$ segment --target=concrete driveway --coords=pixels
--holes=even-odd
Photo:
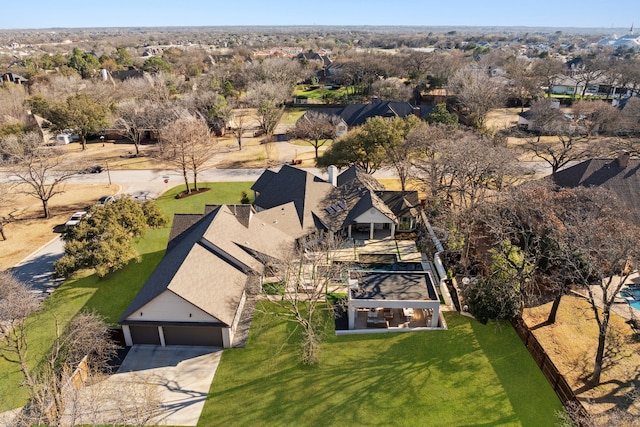
[[[222,353],[222,348],[176,346],[166,347],[146,345],[136,345],[131,348],[117,373],[105,380],[85,387],[78,392],[73,404],[67,404],[64,424],[118,424],[196,426],[206,399]]]

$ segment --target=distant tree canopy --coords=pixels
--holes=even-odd
[[[173,69],[170,64],[160,57],[156,56],[152,56],[145,61],[142,66],[142,70],[151,73],[172,73]]]
[[[330,148],[325,151],[317,161],[317,166],[324,167],[331,165],[339,167],[347,167],[355,164],[361,167],[368,173],[372,173],[390,161],[388,154],[391,150],[404,142],[409,131],[418,124],[419,119],[411,115],[406,118],[395,117],[389,120],[382,117],[373,117],[367,120],[364,125],[349,131],[347,134],[336,140]]]
[[[94,76],[97,74],[100,67],[100,63],[98,59],[93,53],[85,52],[78,48],[74,48],[67,63],[69,67],[75,70],[84,78],[89,78]]]
[[[147,227],[161,227],[167,223],[167,219],[156,206],[154,201],[149,200],[142,204],[128,197],[122,197],[111,203],[91,208],[86,218],[82,219],[78,224],[66,232],[63,238],[65,242],[65,255],[55,263],[56,273],[60,276],[67,277],[79,270],[93,268],[100,277],[124,267],[131,259],[136,257],[136,252],[132,245],[134,239],[142,235]]]
[[[49,107],[47,119],[54,124],[54,128],[60,131],[64,129],[71,129],[79,135],[83,149],[86,149],[86,140],[88,135],[102,130],[109,124],[111,117],[111,113],[108,107],[97,102],[85,94],[79,94],[68,97],[64,103],[55,104]]]
[[[446,125],[454,125],[458,124],[458,117],[455,113],[450,113],[444,103],[440,103],[433,109],[427,117],[426,120],[429,124],[440,123]]]

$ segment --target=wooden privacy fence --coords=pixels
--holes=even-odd
[[[585,419],[588,415],[587,411],[578,399],[570,386],[564,377],[559,371],[549,357],[542,346],[526,324],[522,318],[513,318],[511,323],[528,350],[562,402],[566,406],[571,402],[577,409],[578,413],[580,419]]]

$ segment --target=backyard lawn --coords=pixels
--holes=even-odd
[[[446,313],[449,331],[346,336],[336,337],[331,333],[322,345],[321,363],[313,368],[301,365],[292,324],[281,321],[263,313],[269,311],[269,306],[256,311],[246,349],[225,349],[199,422],[200,426],[219,425],[408,425],[460,426],[464,425],[507,426],[536,426],[556,424],[556,411],[561,410],[562,405],[509,323],[491,323],[486,326],[456,313]]]
[[[43,304],[42,310],[28,319],[29,358],[32,366],[36,366],[47,352],[53,342],[56,320],[63,329],[74,316],[83,310],[94,311],[105,317],[108,323],[115,324],[135,295],[164,255],[170,227],[155,230],[148,230],[142,240],[135,245],[140,257],[140,262],[132,262],[125,268],[101,279],[93,274],[75,277],[58,288]],[[158,205],[171,220],[174,213],[203,213],[205,203],[239,203],[243,189],[251,196],[250,182],[203,183],[202,187],[211,187],[211,190],[198,195],[175,200],[175,195],[184,189],[184,185],[173,188],[158,199]],[[0,397],[0,412],[24,405],[28,396],[26,389],[19,386],[23,378],[17,366],[0,358]]]
[[[306,368],[299,361],[297,337],[293,324],[274,319],[257,310],[246,349],[225,349],[199,425],[359,425],[375,424],[456,426],[461,425],[554,425],[556,411],[561,409],[561,404],[509,324],[494,323],[484,326],[458,314],[447,314],[448,331],[335,337],[331,328],[323,344],[320,365]],[[96,310],[114,324],[164,254],[169,228],[149,231],[137,245],[140,261],[102,279],[90,274],[69,280],[47,299],[40,313],[29,320],[30,358],[35,367],[51,344],[55,318],[63,328],[82,309]],[[169,217],[176,212],[201,213],[205,203],[239,203],[241,190],[249,191],[250,183],[215,183],[210,191],[183,199],[173,198],[183,187],[176,187],[158,199],[159,206]],[[26,403],[26,391],[18,386],[22,378],[15,366],[0,360],[0,412]]]

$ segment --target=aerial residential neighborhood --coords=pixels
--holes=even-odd
[[[244,14],[223,3],[213,15],[210,5],[195,4],[167,19],[153,10],[127,5],[136,22],[100,4],[91,13],[75,8],[39,5],[30,20],[19,10],[0,20],[0,426],[75,425],[196,426],[235,425],[640,426],[640,184],[640,39],[632,23],[638,7],[614,27],[580,11],[581,21],[556,21],[566,5],[543,17],[517,4],[512,12],[466,4],[453,22],[439,5],[415,5],[414,16],[376,2],[366,11],[329,0],[326,8],[347,11],[351,24],[306,5],[261,5],[251,1]]]

